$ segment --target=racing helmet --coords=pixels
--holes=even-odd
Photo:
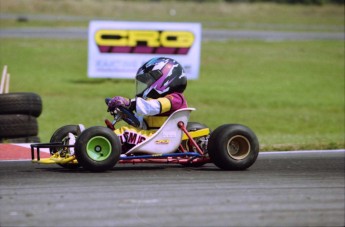
[[[138,70],[136,76],[136,96],[144,98],[156,98],[163,97],[168,94],[175,92],[182,93],[185,89],[187,85],[187,79],[183,67],[175,60],[170,58],[164,57],[158,57],[150,60],[141,66]]]

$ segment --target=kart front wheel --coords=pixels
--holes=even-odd
[[[56,130],[52,136],[50,140],[50,143],[55,143],[60,142],[65,145],[68,145],[69,141],[69,139],[68,134],[71,133],[76,137],[80,134],[78,130],[78,125],[65,125]],[[71,154],[72,153],[70,149],[71,148],[56,147],[52,147],[54,148],[50,148],[50,154],[53,155],[57,152],[59,152],[60,157],[64,158]],[[80,167],[81,166],[77,163],[69,163],[63,164],[57,163],[62,167],[68,169],[76,169]]]
[[[81,166],[86,169],[95,172],[99,172],[106,171],[110,169],[115,166],[119,159],[121,152],[121,144],[119,139],[115,133],[111,130],[105,127],[96,126],[87,129],[83,131],[81,135],[77,139],[75,145],[75,151],[76,157]]]
[[[253,131],[247,127],[242,125],[236,124],[227,124],[219,127],[211,133],[208,143],[208,149],[209,155],[214,164],[221,169],[226,170],[243,170],[249,168],[256,161],[259,151],[259,143],[257,138]]]

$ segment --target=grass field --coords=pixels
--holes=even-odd
[[[189,82],[186,95],[190,105],[199,109],[192,114],[191,120],[203,122],[213,128],[225,123],[240,123],[248,125],[257,133],[261,143],[267,147],[277,149],[291,146],[295,148],[344,147],[344,44],[340,41],[286,42],[230,41],[225,43],[215,42],[203,43],[200,80]],[[11,91],[29,91],[36,92],[42,96],[45,110],[39,119],[41,139],[48,142],[50,136],[57,127],[72,123],[83,123],[89,126],[103,124],[103,119],[108,117],[103,99],[110,96],[119,95],[132,97],[134,93],[134,82],[130,80],[88,79],[86,75],[87,49],[87,42],[83,40],[49,40],[1,39],[1,65],[8,64],[12,76],[11,83]]]
[[[196,81],[189,81],[188,87],[185,93],[190,106],[197,108],[191,117],[191,121],[199,121],[213,128],[225,123],[242,123],[253,129],[258,136],[263,150],[311,149],[332,148],[344,148],[344,41],[289,41],[275,42],[253,41],[228,41],[226,42],[202,42],[200,79]],[[87,40],[0,39],[0,66],[7,64],[11,75],[11,92],[30,91],[42,95],[44,110],[39,118],[40,136],[43,142],[49,141],[51,134],[60,126],[73,123],[83,123],[87,126],[102,125],[104,118],[109,118],[104,101],[105,97],[117,95],[132,97],[134,93],[134,82],[131,80],[87,79]],[[225,27],[231,22],[236,22],[241,29],[252,23],[275,24],[285,29],[292,25],[294,29],[309,25],[317,30],[323,28],[328,31],[344,25],[343,9],[335,6],[310,7],[297,5],[284,7],[274,4],[245,4],[223,5],[214,4],[202,21],[206,26]],[[51,9],[45,5],[54,1],[44,1],[38,6],[26,4],[14,6],[17,1],[6,1],[1,7],[1,12],[13,13],[20,12],[51,14]],[[86,26],[88,21],[32,21],[25,24],[10,20],[1,20],[1,27],[44,26]],[[98,6],[90,7],[96,1],[76,1],[85,3],[86,10],[81,13],[79,7],[71,8],[68,2],[77,2],[61,0],[53,7],[59,7],[55,13],[68,5],[69,10],[63,11],[65,15],[93,16],[96,12]],[[134,20],[143,18],[138,12],[146,12],[147,8],[132,6],[132,10],[136,15],[125,14],[124,18]],[[197,21],[196,17],[186,11],[178,20]],[[96,15],[104,17],[110,16],[108,6],[105,11]],[[184,8],[177,4],[178,13],[190,7],[188,2]],[[160,18],[166,22],[168,18],[158,14],[152,20]],[[235,10],[231,13],[219,13],[219,10]],[[224,15],[231,15],[231,19],[223,21]],[[267,14],[256,13],[258,8]],[[280,12],[274,17],[271,12]],[[197,12],[206,8],[195,8]],[[129,9],[123,6],[123,12]]]

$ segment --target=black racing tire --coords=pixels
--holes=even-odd
[[[99,126],[94,126],[83,131],[77,139],[75,146],[75,151],[76,157],[81,166],[87,170],[94,172],[103,172],[109,170],[114,167],[119,160],[121,152],[121,143],[117,135],[110,129],[105,127]]]
[[[40,138],[37,136],[29,136],[27,137],[10,138],[9,139],[5,138],[2,141],[6,143],[40,143]]]
[[[27,92],[21,92],[17,93],[14,93],[0,94],[0,114],[19,114],[30,115],[36,117],[40,116],[40,115],[42,111],[42,102],[41,98],[38,94]]]
[[[195,131],[206,128],[208,128],[207,126],[201,123],[197,122],[188,122],[187,126],[186,128],[188,132]],[[187,167],[200,167],[206,164],[207,163],[183,163],[182,166]],[[183,145],[186,149],[190,150],[191,148],[188,143],[188,140],[182,142],[182,147]],[[197,139],[196,137],[196,142],[198,143]]]
[[[208,143],[208,152],[211,159],[217,167],[223,170],[244,170],[248,168],[253,165],[256,160],[258,156],[259,150],[259,143],[257,138],[255,134],[252,130],[245,126],[237,124],[227,124],[219,127],[211,133]]]
[[[71,133],[75,135],[75,137],[79,136],[80,134],[80,132],[78,130],[78,126],[76,125],[65,125],[56,130],[51,137],[50,142],[51,143],[63,142],[65,140],[69,133]],[[64,164],[59,164],[58,162],[58,165],[64,168],[69,169],[76,169],[80,167],[80,164],[72,164],[68,163]],[[57,152],[62,148],[50,148],[50,154],[52,155]]]
[[[22,137],[37,136],[38,132],[38,125],[37,120],[35,117],[28,115],[15,114],[12,114],[8,115],[0,115],[0,138],[13,138]]]

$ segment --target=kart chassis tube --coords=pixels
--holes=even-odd
[[[201,155],[195,152],[187,152],[183,153],[174,153],[155,155],[140,155],[134,156],[120,157],[119,163],[124,163],[122,164],[129,163],[135,164],[138,163],[177,163],[184,164],[198,162],[209,162],[209,158],[205,158]],[[191,158],[186,158],[189,157]]]
[[[193,139],[186,128],[183,122],[181,121],[179,122],[177,123],[179,124],[177,124],[180,129],[186,134],[189,139],[189,142],[193,144],[196,148],[199,154],[203,155],[204,153],[198,145]]]

